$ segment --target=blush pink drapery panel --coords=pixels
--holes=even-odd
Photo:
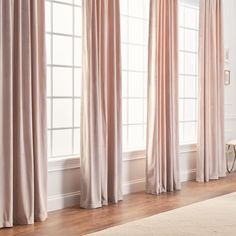
[[[31,224],[37,221],[45,220],[47,216],[47,178],[46,125],[46,94],[45,49],[44,10],[44,1],[38,0],[24,0],[20,1],[8,0],[2,0],[0,3],[0,227],[10,227],[16,224]]]
[[[122,127],[121,114],[121,63],[120,40],[120,25],[119,0],[83,0],[83,7],[83,84],[81,114],[81,187],[80,204],[82,208],[96,208],[109,203],[107,202],[117,202],[122,199],[122,177],[121,170],[122,160],[121,131]]]
[[[148,109],[147,132],[147,148],[146,171],[146,192],[153,194],[158,194],[164,192],[178,190],[180,189],[178,151],[179,142],[178,131],[178,45],[178,0],[150,0],[149,40],[148,73]]]
[[[198,137],[197,175],[197,180],[203,182],[225,176],[226,171],[225,166],[224,128],[224,53],[223,30],[223,16],[222,10],[223,4],[222,0],[200,0],[200,26],[199,59],[199,114]]]

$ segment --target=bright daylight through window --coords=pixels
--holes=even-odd
[[[49,157],[64,157],[79,156],[80,150],[80,107],[81,85],[81,69],[82,63],[81,58],[82,44],[81,46],[82,26],[82,0],[46,0],[46,30],[47,52],[47,75],[48,117],[48,147]],[[123,135],[123,152],[145,150],[146,138],[146,129],[147,97],[148,30],[149,0],[120,0],[121,24],[122,79]],[[198,17],[199,11],[198,0],[179,0],[179,99],[180,139],[180,144],[196,143],[197,111],[198,56]]]

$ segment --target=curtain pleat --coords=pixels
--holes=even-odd
[[[20,1],[6,0],[0,1],[0,227],[10,227],[16,224],[31,224],[37,221],[45,220],[47,216],[47,162],[46,99],[46,79],[44,9],[44,1],[36,0],[24,0]]]
[[[178,153],[179,142],[178,131],[178,46],[178,0],[150,0],[150,6],[149,34],[148,65],[148,108],[147,131],[147,147],[146,170],[146,193],[157,194],[164,192],[178,190],[180,189]]]
[[[122,161],[121,130],[122,126],[121,119],[121,66],[120,43],[120,25],[119,0],[84,0],[83,3],[83,67],[83,87],[81,104],[81,186],[80,205],[84,208],[96,208],[109,203],[107,202],[117,202],[122,199],[122,178],[121,169]]]
[[[223,22],[222,8],[223,4],[222,0],[200,0],[200,31],[199,64],[199,111],[198,134],[198,145],[197,168],[197,180],[202,182],[221,177],[224,177],[226,172],[225,161],[224,132],[224,57]]]

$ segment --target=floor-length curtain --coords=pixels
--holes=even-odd
[[[119,0],[83,0],[83,18],[84,22],[83,26],[83,82],[81,122],[81,199],[81,207],[86,208],[93,208],[100,207],[111,202],[116,202],[122,199],[122,184],[121,166],[122,162],[121,131],[121,69],[120,42]]]
[[[178,41],[177,27],[178,25],[178,0],[150,0],[150,10],[148,64],[148,109],[147,132],[146,187],[146,192],[153,194],[158,194],[164,192],[178,190],[180,189],[178,155],[178,147],[179,143],[178,132],[178,47],[177,49]]]
[[[199,114],[198,137],[197,175],[197,181],[208,181],[211,179],[217,179],[226,175],[225,174],[224,133],[224,54],[223,31],[223,21],[222,10],[223,4],[222,0],[200,0],[200,25],[199,70]]]
[[[47,164],[46,141],[46,80],[45,75],[44,10],[44,1],[38,0],[2,0],[0,3],[0,227],[10,227],[16,224],[31,224],[35,222],[44,220],[47,216]]]

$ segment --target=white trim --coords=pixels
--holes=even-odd
[[[188,144],[184,145],[180,145],[180,152],[178,153],[182,154],[187,153],[197,152],[197,144]]]
[[[75,169],[80,168],[80,158],[76,157],[72,157],[74,158],[58,158],[52,159],[54,158],[49,159],[48,164],[48,172],[60,171],[70,169]]]
[[[183,182],[184,182],[196,179],[196,169],[191,169],[189,170],[180,172],[180,181]]]
[[[49,212],[65,208],[74,206],[79,205],[80,193],[80,191],[75,191],[77,192],[72,192],[68,193],[55,195],[51,196],[48,197],[48,212]]]
[[[76,169],[80,168],[80,157],[65,157],[61,158],[50,158],[48,162],[48,171],[51,172],[66,170],[71,169]],[[133,161],[142,160],[146,158],[146,151],[142,150],[143,151],[137,151],[127,152],[123,153],[123,162]],[[186,145],[180,145],[180,155],[183,154],[188,153],[197,152],[197,145],[195,144],[190,144]]]
[[[235,120],[236,118],[236,114],[227,114],[226,116],[225,114],[225,119],[228,120]]]
[[[145,189],[145,178],[141,178],[143,179],[138,179],[129,181],[123,184],[123,193],[124,195],[137,192],[144,191]]]

